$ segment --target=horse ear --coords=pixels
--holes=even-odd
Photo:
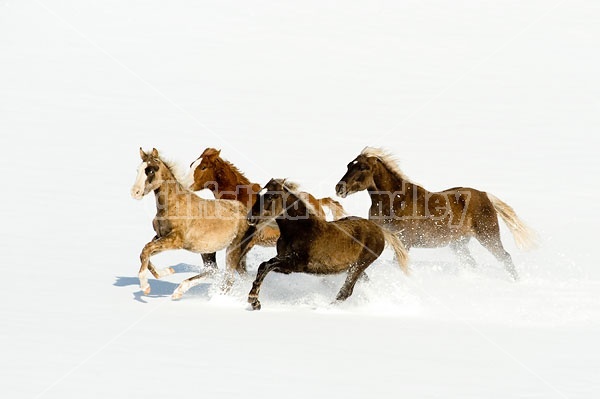
[[[145,152],[143,151],[142,147],[140,147],[139,152],[140,152],[140,156],[143,162],[144,160],[145,162],[145,160],[147,156]]]
[[[152,157],[154,158],[158,158],[159,154],[157,149],[155,148],[153,148],[151,154]]]
[[[220,151],[210,147],[207,147],[203,152],[200,157],[202,158],[213,159],[219,156],[220,155]]]

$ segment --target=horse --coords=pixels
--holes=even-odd
[[[173,166],[161,158],[155,148],[147,153],[140,148],[141,163],[138,168],[136,180],[131,190],[132,198],[140,200],[148,193],[155,192],[157,212],[152,224],[157,236],[145,245],[140,255],[141,265],[139,272],[140,288],[146,296],[151,292],[146,273],[148,269],[156,279],[175,273],[172,267],[156,270],[150,261],[150,257],[166,250],[182,249],[201,254],[214,252],[226,248],[228,279],[227,284],[231,285],[231,277],[233,270],[244,275],[246,267],[242,264],[240,242],[249,226],[246,221],[247,209],[240,203],[235,201],[202,199],[193,193],[176,178]],[[172,299],[179,299],[190,288],[200,283],[201,279],[215,272],[216,268],[208,267],[201,273],[183,281],[172,294]]]
[[[397,234],[407,249],[414,247],[436,247],[449,246],[461,260],[472,267],[476,267],[476,262],[470,253],[467,244],[473,236],[503,264],[512,278],[516,281],[519,277],[510,254],[504,249],[500,237],[498,215],[503,219],[512,233],[519,249],[530,249],[536,246],[536,234],[517,215],[511,207],[491,194],[468,187],[457,187],[439,192],[431,192],[410,180],[401,170],[391,154],[380,148],[366,147],[356,158],[347,165],[347,171],[335,188],[337,195],[344,198],[348,195],[364,190],[368,191],[371,201],[368,218]]]
[[[217,199],[237,200],[246,206],[248,211],[255,202],[261,188],[259,184],[253,183],[232,163],[220,157],[220,150],[212,148],[206,148],[199,157],[190,166],[190,174],[193,179],[189,187],[191,191],[198,191],[204,189],[209,189]],[[267,223],[263,223],[248,230],[246,236],[242,241],[242,260],[254,245],[258,245],[271,247],[275,245],[279,236],[279,231],[277,225]],[[306,192],[299,192],[300,197],[313,207],[318,217],[325,219],[326,215],[324,207],[329,207],[335,220],[342,218],[346,214],[340,203],[329,197],[318,199]],[[201,255],[204,263],[210,265],[216,265],[216,257],[213,253]]]
[[[248,214],[248,224],[255,225],[266,219],[270,220],[275,219],[280,231],[280,236],[277,242],[277,255],[271,259],[260,264],[248,300],[253,310],[262,308],[258,297],[262,283],[269,272],[274,271],[286,274],[297,272],[327,275],[348,271],[347,277],[336,298],[337,301],[345,301],[352,293],[357,279],[364,275],[364,271],[379,257],[387,243],[393,248],[399,265],[407,274],[408,254],[398,237],[371,221],[357,217],[348,217],[333,221],[327,221],[318,215],[315,209],[298,194],[297,185],[280,179],[271,179],[264,188]]]

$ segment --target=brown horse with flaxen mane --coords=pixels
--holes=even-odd
[[[140,155],[142,162],[138,168],[136,180],[131,190],[132,197],[139,200],[152,191],[155,195],[157,212],[152,224],[157,235],[144,246],[140,256],[141,262],[139,277],[141,290],[146,294],[150,294],[150,286],[146,275],[148,270],[158,279],[174,272],[172,268],[156,270],[150,261],[150,257],[166,250],[183,249],[197,253],[210,253],[227,248],[226,256],[228,273],[226,287],[231,284],[232,272],[245,273],[245,268],[241,261],[241,252],[240,243],[249,227],[246,220],[247,208],[237,201],[203,199],[194,194],[177,179],[172,166],[163,160],[156,149],[146,154],[140,147]],[[214,268],[208,268],[201,273],[182,282],[173,293],[172,298],[179,299],[187,290],[201,281],[200,279],[214,273]]]
[[[461,260],[474,267],[476,263],[467,246],[470,239],[474,237],[501,262],[512,277],[517,281],[518,275],[510,255],[504,248],[500,239],[498,215],[503,219],[510,229],[519,248],[528,249],[535,246],[535,233],[520,220],[512,208],[491,194],[471,188],[459,187],[440,192],[430,192],[407,178],[399,168],[391,155],[380,149],[367,147],[347,166],[348,170],[336,186],[336,193],[342,197],[363,190],[368,190],[371,200],[369,218],[397,234],[407,249],[414,247],[439,247],[449,245]]]
[[[206,148],[197,160],[190,165],[190,172],[194,178],[190,186],[191,191],[198,191],[204,189],[209,189],[217,199],[237,200],[250,209],[255,202],[261,188],[259,184],[253,183],[232,163],[220,157],[220,151],[213,148]],[[242,258],[254,245],[269,246],[274,246],[279,238],[279,230],[277,225],[265,221],[255,228],[249,229],[243,241],[242,250]],[[326,218],[324,207],[329,207],[335,220],[344,216],[345,212],[340,203],[328,197],[319,199],[306,192],[299,192],[298,195],[312,206],[317,217]],[[216,258],[214,253],[201,255],[206,265],[216,264]]]
[[[398,262],[406,273],[408,254],[401,242],[395,235],[371,221],[357,217],[348,217],[333,221],[327,221],[316,213],[310,204],[299,195],[295,184],[278,179],[273,179],[268,182],[259,198],[254,204],[248,216],[248,222],[255,225],[265,219],[270,220],[275,219],[280,231],[280,237],[277,242],[277,255],[259,266],[248,300],[253,309],[260,309],[261,305],[258,297],[262,283],[268,273],[272,271],[288,274],[295,272],[314,274],[335,274],[348,271],[347,279],[335,299],[342,302],[352,294],[356,281],[373,262],[379,257],[387,243],[393,248]]]

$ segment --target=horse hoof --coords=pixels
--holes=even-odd
[[[175,271],[172,267],[168,267],[167,269],[168,275],[174,274],[175,272]]]
[[[181,299],[183,294],[180,292],[176,292],[172,294],[171,299],[173,300],[177,300]]]
[[[148,285],[147,287],[142,289],[142,290],[144,294],[145,295],[149,295],[151,291],[151,287]]]
[[[253,310],[261,310],[261,305],[259,301],[257,300],[253,302],[251,302],[252,311]]]

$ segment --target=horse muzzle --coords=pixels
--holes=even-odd
[[[341,181],[336,185],[335,190],[337,195],[342,198],[345,198],[348,194],[346,183],[342,181]]]
[[[251,226],[256,226],[258,223],[258,218],[251,214],[249,214],[246,219],[247,219],[247,223]]]
[[[141,189],[134,187],[131,190],[131,196],[133,199],[140,200],[142,199],[144,195],[144,191]]]

